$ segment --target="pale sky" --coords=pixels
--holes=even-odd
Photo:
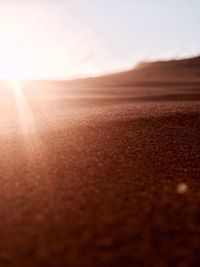
[[[68,78],[93,75],[132,68],[138,61],[175,58],[192,56],[200,54],[200,0],[89,0],[0,0],[0,78]]]

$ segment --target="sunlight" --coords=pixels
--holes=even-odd
[[[23,53],[18,53],[16,47],[16,51],[7,51],[3,57],[1,57],[0,69],[0,73],[1,79],[10,80],[14,80],[26,79],[31,78],[30,67],[30,66],[27,61],[26,55],[23,55]]]
[[[8,85],[11,90],[12,90],[15,97],[15,101],[16,105],[18,121],[19,122],[19,126],[18,131],[19,129],[22,139],[22,146],[26,157],[26,161],[29,167],[30,166],[32,165],[33,161],[37,162],[38,155],[42,158],[42,162],[40,162],[40,167],[41,165],[43,169],[45,172],[46,166],[45,153],[43,150],[43,144],[42,140],[38,134],[37,133],[38,129],[37,124],[35,118],[35,116],[30,103],[29,100],[24,92],[22,83],[18,80],[14,81],[8,81]]]
[[[35,121],[34,116],[29,103],[23,91],[23,89],[20,81],[18,80],[14,81],[13,79],[13,81],[9,81],[9,86],[13,91],[15,96],[15,100],[17,109],[20,126],[20,129],[23,135],[23,136],[30,133],[30,132],[34,132],[36,129],[36,125]]]
[[[83,28],[64,12],[62,6],[60,12],[55,12],[55,8],[50,5],[46,6],[43,1],[34,1],[26,5],[21,2],[12,1],[12,5],[7,3],[11,1],[2,1],[0,11],[1,24],[0,25],[0,79],[6,80],[27,79],[33,80],[36,79],[68,79],[73,77],[84,76],[91,73],[95,73],[99,71],[99,64],[94,64],[93,60],[95,59],[93,50],[98,48],[100,44],[93,32],[87,28]],[[103,55],[100,55],[101,60],[103,60]]]

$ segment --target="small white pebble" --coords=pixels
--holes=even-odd
[[[187,193],[188,189],[188,187],[186,183],[179,183],[177,186],[177,193],[179,194],[183,194]]]

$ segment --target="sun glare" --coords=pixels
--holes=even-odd
[[[21,53],[19,54],[16,50],[16,52],[9,55],[8,54],[3,57],[5,58],[1,58],[1,71],[0,76],[1,74],[1,79],[10,80],[28,79],[30,77],[30,73],[28,73],[28,72],[30,68],[27,63],[26,57]]]

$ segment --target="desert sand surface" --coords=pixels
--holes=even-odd
[[[102,77],[69,81],[49,81],[15,82],[1,81],[0,87],[0,266],[19,267],[94,267],[107,266],[112,267],[141,266],[172,267],[200,266],[200,137],[200,57],[190,59],[166,62],[142,63],[134,70]]]

